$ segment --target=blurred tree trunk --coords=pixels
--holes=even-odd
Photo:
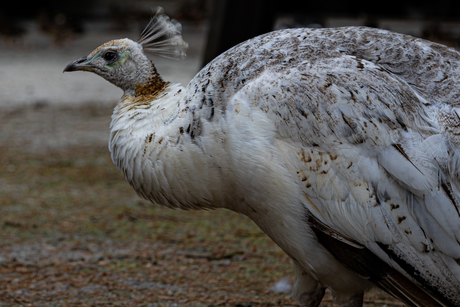
[[[207,40],[207,44],[202,67],[225,51],[243,41],[261,34],[271,31],[275,22],[276,13],[275,4],[275,0],[215,0],[213,3],[212,13]]]

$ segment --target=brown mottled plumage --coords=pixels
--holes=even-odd
[[[162,92],[169,83],[164,81],[158,73],[152,62],[152,76],[143,84],[136,85],[135,90],[136,99],[140,100],[149,101],[155,98],[158,94]]]

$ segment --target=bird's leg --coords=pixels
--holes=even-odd
[[[318,307],[325,293],[325,287],[318,282],[313,276],[302,268],[297,261],[293,260],[295,274],[296,278],[293,291],[293,297],[298,299],[301,307]]]
[[[344,307],[362,307],[363,305],[363,299],[364,293],[358,293],[351,297],[348,303],[341,305]]]
[[[318,287],[312,292],[305,292],[300,295],[300,307],[318,307],[320,304],[325,293],[325,288],[323,287]]]

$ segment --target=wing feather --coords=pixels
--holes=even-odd
[[[454,179],[427,148],[433,146],[424,140],[431,138],[442,138],[439,126],[435,125],[436,109],[426,107],[426,101],[407,84],[389,72],[372,63],[349,56],[333,59],[319,60],[305,73],[292,68],[281,72],[278,79],[271,70],[265,78],[264,74],[244,89],[252,101],[256,101],[262,109],[267,109],[279,133],[278,146],[285,154],[293,171],[299,175],[298,183],[308,200],[304,204],[314,217],[330,231],[320,230],[338,241],[349,238],[348,245],[356,247],[356,242],[364,246],[414,283],[414,287],[424,290],[427,296],[446,306],[460,305],[460,285],[456,259],[460,258],[458,201],[453,192],[451,183]],[[400,290],[396,293],[390,292],[409,302],[414,300],[410,293]],[[394,278],[385,280],[387,289],[401,286]],[[357,69],[359,60],[361,69]]]

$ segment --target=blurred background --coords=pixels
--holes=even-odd
[[[186,85],[202,67],[216,56],[239,42],[271,30],[294,27],[332,27],[362,25],[387,29],[439,42],[455,48],[460,48],[460,0],[421,1],[417,0],[390,0],[383,2],[330,0],[326,1],[270,0],[86,0],[71,1],[51,0],[4,1],[0,13],[0,306],[32,305],[51,306],[93,306],[107,303],[134,306],[151,303],[155,306],[296,306],[288,297],[293,274],[289,258],[247,219],[232,212],[182,212],[160,208],[138,198],[113,165],[107,147],[111,112],[123,92],[98,76],[81,72],[62,74],[64,67],[109,40],[126,37],[136,40],[152,15],[152,8],[163,6],[167,14],[182,23],[184,40],[189,43],[187,59],[180,61],[151,57],[164,80]],[[378,291],[365,297],[368,306],[396,306],[401,304]],[[329,293],[324,306],[333,306]]]
[[[96,75],[84,73],[62,74],[63,68],[72,61],[85,55],[101,44],[112,39],[127,37],[136,40],[152,15],[152,8],[162,5],[168,15],[180,21],[183,26],[183,37],[190,44],[185,61],[172,61],[157,57],[152,58],[164,80],[187,84],[200,68],[222,52],[244,40],[272,30],[293,27],[332,27],[362,25],[387,29],[439,42],[455,48],[460,47],[460,0],[442,0],[431,2],[389,0],[378,5],[370,1],[351,1],[331,0],[327,1],[267,0],[90,0],[68,1],[52,0],[34,1],[7,1],[0,11],[0,107],[7,118],[2,121],[2,131],[7,132],[0,135],[0,144],[10,147],[18,146],[34,150],[63,147],[87,143],[106,144],[108,121],[87,124],[78,121],[72,117],[64,119],[52,113],[56,108],[89,106],[93,108],[100,106],[113,106],[122,94],[120,90]],[[28,126],[23,125],[22,119],[16,123],[15,111],[22,116],[28,116]],[[45,107],[49,107],[51,111],[35,114]],[[35,112],[30,117],[26,111]],[[37,128],[31,131],[29,126]]]
[[[441,0],[434,2],[422,2],[414,0],[391,0],[376,4],[371,1],[348,1],[332,0],[328,1],[266,0],[160,0],[156,1],[138,0],[90,0],[68,1],[51,0],[35,1],[6,1],[0,12],[0,106],[14,107],[26,105],[93,103],[95,98],[100,102],[115,102],[121,93],[97,77],[84,74],[60,75],[65,64],[88,53],[97,46],[110,39],[126,37],[136,39],[151,16],[151,8],[162,5],[168,14],[183,23],[184,39],[189,42],[188,59],[182,62],[174,62],[154,59],[160,71],[167,80],[186,84],[202,66],[227,49],[244,40],[275,29],[294,27],[333,27],[355,25],[364,25],[392,30],[440,42],[456,48],[460,43],[460,2],[453,0]]]

